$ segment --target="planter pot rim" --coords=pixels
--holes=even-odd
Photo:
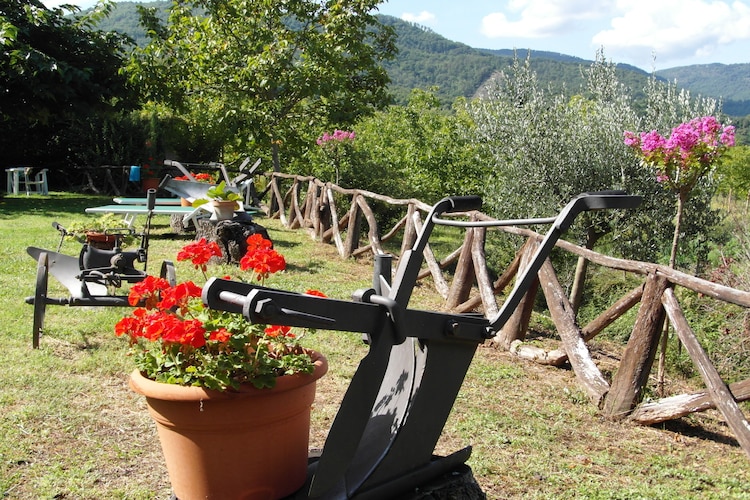
[[[200,387],[161,383],[147,378],[137,369],[132,372],[129,381],[130,388],[140,394],[151,397],[157,394],[159,399],[169,401],[220,400],[232,399],[241,394],[263,394],[272,391],[279,393],[295,389],[301,385],[321,378],[328,371],[328,363],[326,358],[320,353],[316,351],[309,351],[314,366],[313,373],[306,374],[285,375],[277,378],[276,385],[271,389],[258,389],[250,384],[244,384],[237,390],[219,391]]]

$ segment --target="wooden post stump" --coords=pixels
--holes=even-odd
[[[266,239],[271,240],[266,229],[262,226],[254,222],[250,216],[246,215],[238,215],[234,218],[230,220],[223,220],[219,221],[207,219],[197,220],[196,233],[196,241],[204,238],[208,241],[214,241],[218,243],[222,250],[226,263],[231,263],[238,264],[240,260],[245,254],[247,250],[247,238],[254,234],[260,234]]]

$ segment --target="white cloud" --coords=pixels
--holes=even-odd
[[[611,28],[599,32],[592,39],[592,43],[597,46],[604,46],[608,55],[616,54],[621,57],[640,58],[649,57],[652,52],[661,60],[700,57],[705,57],[715,52],[719,46],[750,39],[750,7],[746,1],[735,1],[731,3],[723,1],[691,0],[631,0],[625,1],[619,0],[618,4],[619,14],[611,20]]]
[[[436,24],[437,19],[434,13],[426,11],[422,11],[418,14],[410,13],[406,12],[401,15],[401,19],[406,21],[420,24],[425,25],[432,25]]]
[[[510,16],[502,12],[495,12],[487,15],[482,19],[481,28],[482,34],[491,38],[509,37],[514,38],[544,38],[564,34],[576,29],[584,22],[599,19],[608,15],[614,6],[614,0],[595,2],[588,0],[509,0],[508,7]]]

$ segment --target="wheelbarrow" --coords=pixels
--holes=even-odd
[[[148,248],[152,211],[155,205],[156,190],[150,189],[147,196],[147,222],[143,232],[137,234],[133,228],[115,228],[106,230],[105,234],[114,240],[114,247],[110,249],[98,248],[89,243],[84,243],[77,257],[60,253],[63,242],[70,233],[60,224],[53,222],[52,226],[61,233],[57,251],[53,251],[31,246],[27,248],[27,253],[37,261],[36,283],[34,295],[26,298],[25,302],[34,306],[32,333],[32,346],[37,349],[43,330],[47,305],[122,307],[130,307],[127,294],[119,293],[123,285],[140,282],[147,277]],[[70,295],[66,297],[49,297],[47,293],[50,274],[68,289]],[[168,280],[172,285],[176,285],[176,274],[174,264],[169,261],[162,261],[160,276]],[[135,250],[124,250],[121,245],[125,236],[133,236],[140,240],[140,245]],[[143,263],[143,269],[136,268],[136,263]]]
[[[495,335],[510,317],[560,236],[582,211],[637,207],[642,199],[617,190],[582,194],[570,201],[556,217],[517,220],[472,222],[440,218],[443,213],[472,211],[482,207],[479,197],[456,197],[443,199],[432,208],[412,248],[402,255],[392,283],[389,259],[376,259],[373,288],[354,292],[352,301],[323,298],[212,277],[204,288],[203,301],[210,308],[243,314],[251,322],[362,333],[369,347],[350,383],[319,456],[311,456],[307,482],[291,499],[370,499],[399,498],[445,474],[464,467],[471,453],[470,445],[446,456],[434,456],[434,450],[478,346]],[[422,255],[435,224],[442,224],[465,227],[544,224],[551,225],[529,265],[521,275],[497,314],[490,318],[475,314],[456,314],[411,309],[407,307],[422,263]]]

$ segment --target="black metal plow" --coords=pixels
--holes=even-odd
[[[78,256],[71,256],[59,252],[68,233],[65,228],[56,222],[51,225],[61,233],[57,252],[36,247],[27,247],[27,253],[37,261],[35,295],[25,298],[25,302],[34,306],[32,333],[32,346],[37,349],[44,327],[44,321],[47,305],[122,307],[130,307],[127,295],[118,292],[124,284],[141,282],[147,275],[148,248],[151,216],[155,203],[156,190],[150,189],[147,196],[148,216],[144,232],[138,233],[129,228],[116,228],[104,232],[115,240],[113,249],[98,249],[88,243],[84,243]],[[48,297],[48,282],[50,274],[69,290],[69,297]],[[176,274],[174,266],[169,260],[161,263],[160,276],[168,280],[172,285],[176,285]],[[133,250],[122,250],[121,245],[122,239],[127,236],[134,236],[141,239],[140,246]],[[136,263],[143,263],[143,269],[136,268]]]
[[[579,194],[555,218],[472,222],[440,219],[442,213],[476,210],[482,206],[479,197],[456,197],[443,199],[432,208],[412,249],[403,254],[391,285],[390,261],[386,258],[376,260],[373,289],[355,291],[352,301],[316,297],[243,283],[213,278],[204,286],[203,301],[208,307],[242,314],[252,322],[364,333],[370,350],[361,361],[346,392],[319,458],[311,458],[306,485],[290,499],[372,499],[395,498],[463,465],[471,454],[470,446],[440,458],[433,452],[478,346],[499,331],[517,306],[558,239],[580,212],[591,210],[637,207],[642,199],[617,191]],[[422,262],[423,252],[435,224],[471,227],[483,226],[552,224],[531,263],[521,276],[497,315],[489,318],[474,314],[455,314],[417,310],[407,308]]]

